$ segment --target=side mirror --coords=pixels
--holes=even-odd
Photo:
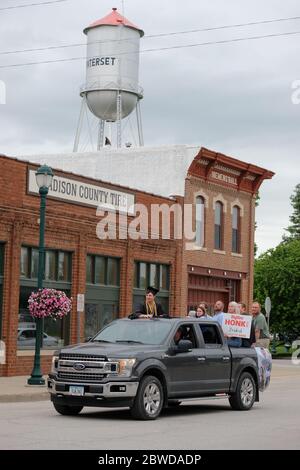
[[[193,345],[191,341],[189,340],[180,340],[176,347],[175,352],[175,353],[180,354],[178,353],[183,353],[187,352],[192,349]]]
[[[93,337],[91,336],[90,336],[86,338],[85,341],[86,342],[90,342],[91,341]]]

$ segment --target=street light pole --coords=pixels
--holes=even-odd
[[[45,251],[44,241],[45,235],[45,226],[46,204],[46,198],[52,181],[53,175],[52,169],[44,165],[38,169],[36,175],[37,183],[39,187],[40,201],[40,219],[39,242],[38,276],[37,288],[42,290],[43,286],[44,273]],[[45,381],[42,376],[40,358],[40,351],[42,342],[43,326],[43,318],[36,318],[36,331],[35,352],[33,369],[30,377],[27,382],[30,385],[44,385]]]

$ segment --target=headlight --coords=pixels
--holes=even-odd
[[[51,373],[55,374],[57,373],[58,365],[59,356],[55,355],[52,358]]]
[[[116,364],[117,364],[117,371],[114,373],[117,373],[118,376],[126,377],[130,377],[132,373],[132,369],[136,361],[136,359],[108,359],[111,361]]]

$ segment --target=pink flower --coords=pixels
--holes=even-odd
[[[28,300],[28,304],[30,313],[33,317],[37,318],[41,318],[50,317],[54,319],[61,318],[67,315],[71,311],[72,305],[72,298],[68,298],[65,292],[54,289],[50,289],[46,288],[44,289],[40,289],[36,292],[32,292]]]

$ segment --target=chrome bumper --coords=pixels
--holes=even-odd
[[[77,396],[69,392],[69,387],[74,385],[81,386],[85,387],[85,391],[87,389],[81,397],[112,398],[123,398],[135,397],[136,395],[139,384],[138,382],[109,382],[104,384],[86,383],[78,383],[63,381],[65,382],[57,382],[53,379],[47,378],[47,389],[50,394],[54,394],[58,396]],[[61,390],[64,385],[66,390]],[[59,388],[57,391],[57,387]]]

